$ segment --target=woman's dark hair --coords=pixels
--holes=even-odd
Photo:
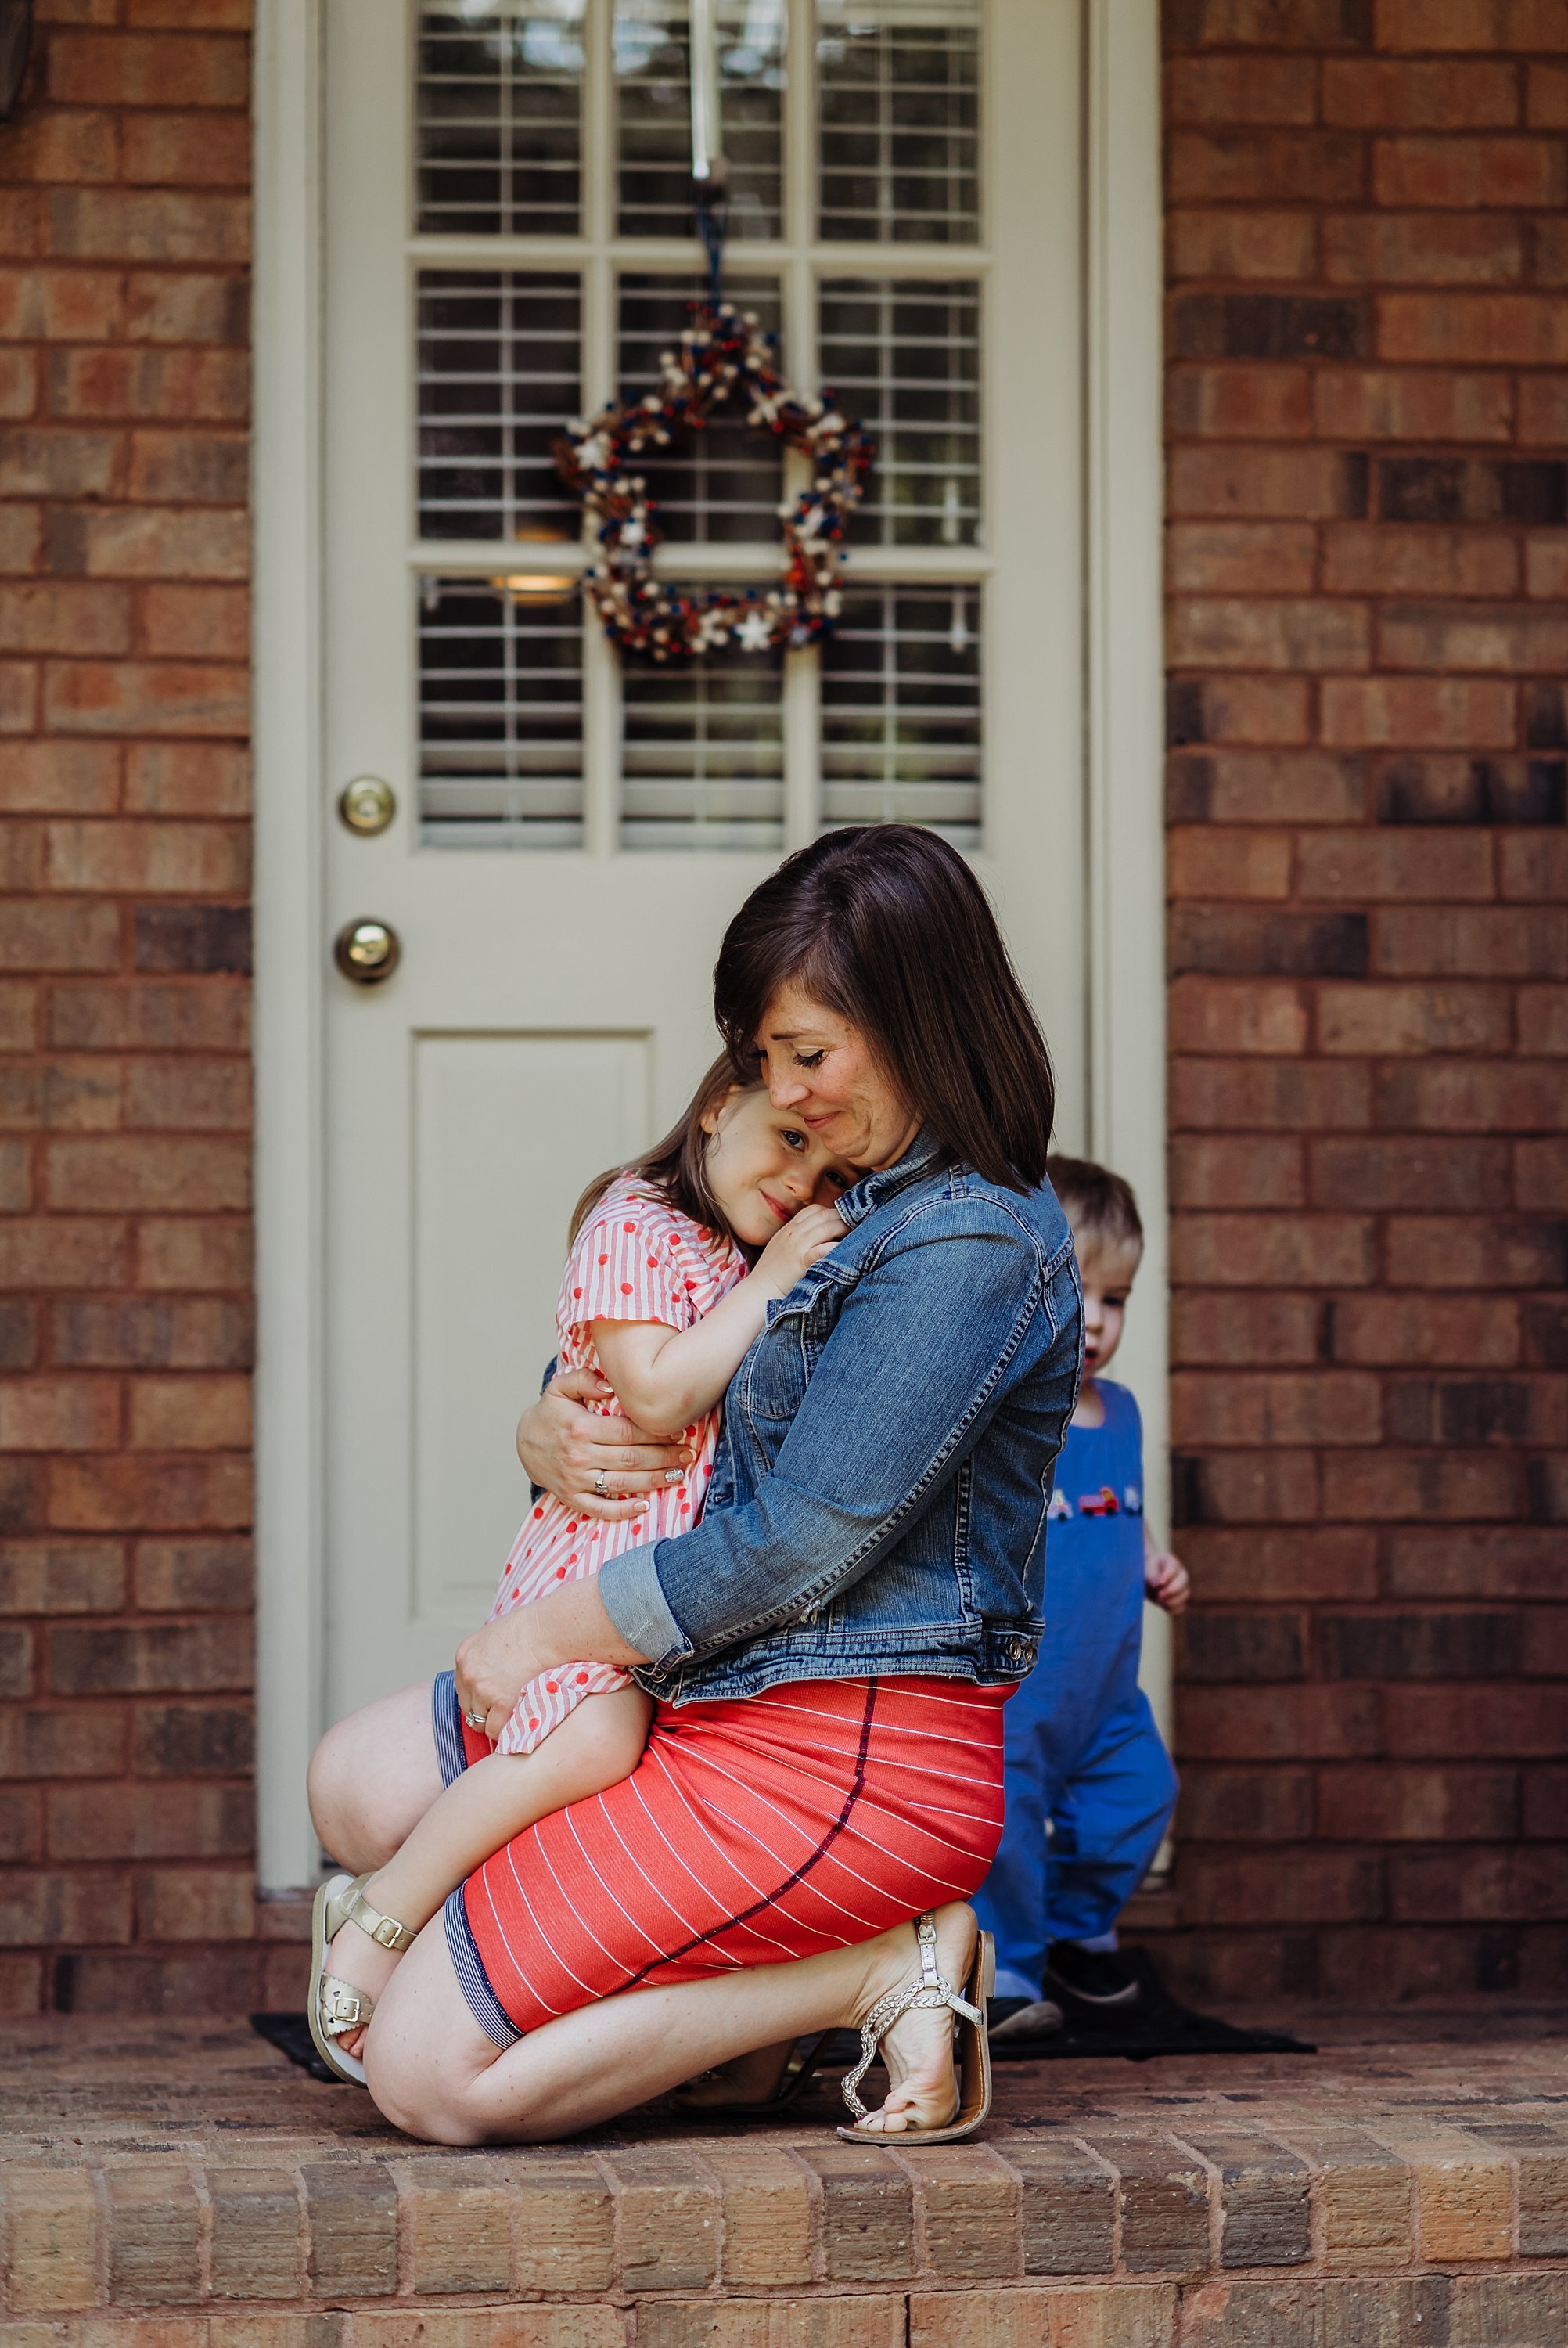
[[[864,1034],[902,1098],[937,1137],[948,1163],[967,1163],[986,1179],[1022,1191],[1042,1181],[1054,1116],[1054,1082],[1048,1050],[980,885],[962,858],[934,833],[907,825],[886,825],[830,832],[792,856],[750,895],[727,929],[715,968],[715,1014],[736,1070],[755,1073],[759,1029],[770,1000],[790,982]]]
[[[623,1175],[639,1178],[657,1190],[670,1205],[697,1223],[736,1237],[709,1187],[706,1171],[707,1140],[702,1119],[740,1083],[753,1086],[758,1080],[756,1069],[739,1076],[727,1051],[708,1067],[681,1119],[663,1138],[630,1163],[604,1171],[585,1188],[573,1212],[569,1231],[569,1248],[610,1185]]]
[[[1144,1234],[1132,1188],[1123,1178],[1093,1161],[1053,1154],[1047,1162],[1047,1174],[1076,1235],[1118,1244],[1143,1245]]]

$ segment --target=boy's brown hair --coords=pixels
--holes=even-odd
[[[1134,1193],[1124,1179],[1093,1161],[1053,1153],[1047,1160],[1047,1174],[1077,1238],[1142,1247],[1144,1234]]]

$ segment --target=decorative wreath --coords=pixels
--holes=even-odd
[[[838,581],[845,523],[859,501],[875,451],[867,434],[823,398],[804,399],[781,379],[773,362],[773,338],[761,333],[753,314],[712,302],[692,304],[693,321],[682,334],[678,351],[661,353],[660,387],[636,402],[610,404],[591,422],[573,424],[555,448],[561,477],[582,500],[584,541],[595,557],[584,581],[611,642],[658,662],[681,661],[731,645],[748,652],[808,645],[830,632],[839,610]],[[630,467],[650,449],[666,448],[681,427],[702,428],[713,408],[743,404],[748,426],[767,429],[813,459],[812,483],[792,504],[783,504],[785,560],[782,581],[764,591],[693,592],[660,583],[652,575],[652,555],[660,541],[644,480]]]

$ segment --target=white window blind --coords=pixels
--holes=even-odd
[[[684,0],[614,0],[613,46],[618,118],[618,212],[620,235],[685,237],[692,233],[689,11]],[[729,234],[732,239],[777,238],[783,232],[783,106],[785,24],[784,0],[730,0],[717,9],[721,111],[730,191]]]
[[[580,224],[580,114],[586,0],[518,0],[518,5],[473,7],[465,0],[427,0],[417,18],[415,217],[421,233],[576,235]]]
[[[420,536],[428,539],[576,539],[579,510],[562,489],[552,451],[565,421],[580,407],[581,298],[576,276],[514,272],[422,271],[417,289]]]
[[[672,848],[780,849],[784,843],[784,745],[781,658],[752,655],[701,662],[668,669],[629,664],[623,678],[621,846],[630,849]]]
[[[818,0],[817,60],[820,113],[820,234],[826,241],[975,242],[979,233],[979,0]]]
[[[876,462],[867,498],[850,526],[851,543],[973,546],[980,531],[980,366],[979,288],[976,280],[833,280],[822,283],[819,299],[819,344],[823,373],[843,407],[866,422],[876,440]]]
[[[888,589],[845,595],[842,626],[823,650],[822,673],[823,819],[827,826],[896,821],[927,824],[960,848],[979,844],[981,812],[981,736],[979,593],[974,589]]]
[[[564,592],[518,592],[497,582],[429,576],[424,582],[420,603],[421,832],[428,846],[580,847],[583,820],[583,653],[581,622],[575,586]]]

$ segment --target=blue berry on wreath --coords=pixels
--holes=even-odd
[[[845,525],[862,497],[875,452],[868,435],[822,397],[803,398],[781,378],[774,363],[774,339],[760,331],[755,316],[726,303],[696,303],[677,350],[661,354],[659,388],[636,401],[610,404],[590,422],[573,424],[555,448],[561,477],[582,502],[584,542],[594,558],[583,580],[610,640],[626,652],[660,662],[684,661],[721,648],[753,652],[807,646],[830,633],[838,613]],[[632,468],[648,451],[666,448],[678,429],[702,427],[712,409],[725,405],[811,458],[810,487],[778,510],[784,523],[784,565],[779,583],[765,590],[696,592],[662,585],[653,577],[652,558],[660,539],[644,479]]]

